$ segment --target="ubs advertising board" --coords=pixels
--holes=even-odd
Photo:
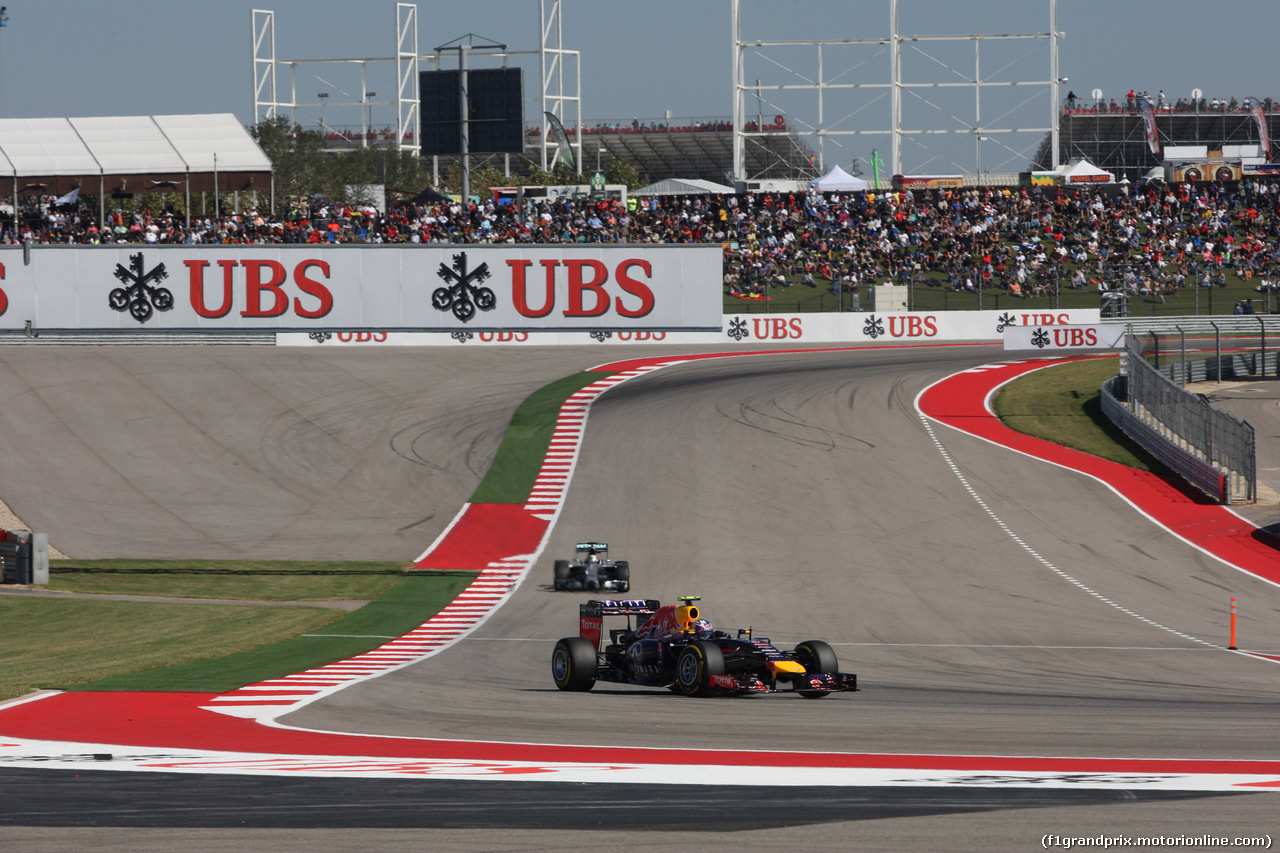
[[[458,330],[450,333],[361,331],[324,332],[308,334],[288,332],[276,335],[277,346],[327,345],[332,346],[478,346],[495,345],[537,347],[663,343],[668,344],[727,344],[748,347],[766,343],[802,346],[812,344],[868,345],[889,344],[922,344],[965,341],[999,341],[1009,328],[1060,329],[1099,321],[1099,309],[1028,310],[876,313],[837,313],[724,315],[722,327],[715,331],[585,330],[546,332]]]
[[[125,246],[38,246],[0,249],[0,329],[23,329],[29,321],[37,329],[98,330],[265,329],[300,332],[377,330],[381,332],[719,330],[722,325],[721,246],[701,245],[379,246],[272,245],[168,246],[133,244]]]

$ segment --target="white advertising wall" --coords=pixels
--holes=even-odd
[[[23,329],[29,321],[37,329],[84,330],[168,330],[263,329],[309,333],[377,331],[473,335],[482,330],[531,333],[537,331],[718,330],[722,325],[722,248],[718,245],[416,245],[410,246],[274,245],[180,246],[133,244],[125,246],[45,246],[0,248],[0,329]]]
[[[1030,350],[1044,352],[1055,352],[1065,350],[1115,350],[1125,347],[1125,326],[1121,324],[1062,326],[1035,324],[1007,327],[1004,332],[1004,350]]]
[[[1008,328],[1058,328],[1099,322],[1099,309],[874,313],[740,314],[725,315],[718,331],[705,332],[638,330],[611,331],[531,332],[510,329],[496,332],[410,333],[350,330],[312,335],[289,333],[277,334],[277,345],[296,346],[500,346],[610,345],[643,343],[740,345],[746,348],[766,343],[820,344],[924,343],[962,341],[1000,341]]]

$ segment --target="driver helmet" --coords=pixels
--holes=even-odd
[[[712,626],[705,620],[700,619],[689,622],[689,630],[699,638],[710,638],[713,632]]]

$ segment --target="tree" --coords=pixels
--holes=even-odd
[[[385,184],[389,191],[409,192],[416,194],[430,185],[430,176],[424,160],[408,151],[399,151],[388,149],[381,149],[385,156],[381,162]]]
[[[381,202],[369,188],[374,185],[384,185],[388,189],[416,194],[427,185],[428,179],[421,159],[409,152],[377,147],[361,148],[329,154],[323,150],[323,139],[320,133],[292,125],[287,118],[277,117],[250,128],[250,132],[272,162],[277,198],[287,206],[289,202],[306,198],[317,198],[361,204]]]
[[[640,174],[636,168],[629,162],[616,158],[610,158],[604,170],[607,184],[625,184],[630,191],[649,183],[647,177]]]
[[[290,122],[286,117],[279,116],[259,123],[248,130],[272,163],[277,205],[287,208],[292,200],[308,196],[313,193],[325,170],[325,158],[322,138],[318,132],[306,130]]]

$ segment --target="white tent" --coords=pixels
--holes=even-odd
[[[661,180],[652,184],[630,191],[629,195],[636,196],[682,195],[701,194],[733,194],[733,188],[728,186],[701,179],[684,179],[672,178]]]
[[[1085,159],[1081,158],[1067,166],[1059,169],[1058,175],[1062,183],[1067,185],[1079,184],[1113,183],[1115,179],[1113,174],[1097,167]]]
[[[110,195],[161,192],[196,192],[271,191],[272,162],[234,114],[210,114],[66,118],[0,119],[0,192],[44,196],[97,195],[101,217],[105,215],[106,198]]]
[[[826,174],[809,182],[809,188],[822,192],[851,192],[866,191],[869,187],[868,181],[850,175],[837,165]]]
[[[270,160],[233,114],[68,118],[0,119],[0,174],[49,179],[72,178],[90,184],[87,178],[126,176],[183,175],[190,173],[260,173],[265,187],[272,168]],[[133,183],[140,190],[151,188],[141,177]],[[229,190],[233,185],[227,180],[220,188]]]

